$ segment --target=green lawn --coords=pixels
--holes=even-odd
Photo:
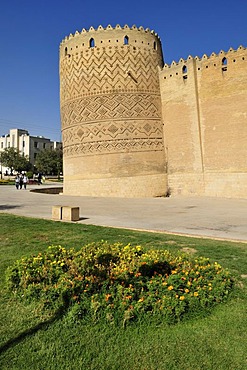
[[[247,244],[177,236],[165,234],[142,232],[33,219],[0,214],[0,287],[1,291],[0,302],[0,369],[60,370],[67,369],[75,370],[79,369],[158,370],[222,369],[243,370],[247,369],[247,279],[240,276],[247,275]],[[109,324],[73,323],[65,313],[51,318],[40,313],[39,308],[34,305],[25,306],[6,293],[4,286],[5,279],[4,275],[6,268],[16,260],[25,255],[35,254],[46,249],[51,244],[79,248],[84,244],[102,239],[112,242],[120,241],[124,243],[139,244],[150,247],[163,247],[172,251],[187,248],[195,249],[197,255],[205,256],[232,270],[239,278],[239,288],[232,296],[228,303],[217,306],[209,316],[199,317],[171,326],[146,323],[129,325],[125,328],[117,328]]]

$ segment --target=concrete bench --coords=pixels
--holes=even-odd
[[[56,205],[52,207],[52,219],[56,220],[71,221],[78,221],[79,219],[79,207],[63,206]]]

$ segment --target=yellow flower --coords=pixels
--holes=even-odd
[[[186,298],[184,296],[180,296],[180,300],[184,300]]]
[[[198,292],[194,292],[194,296],[196,297],[200,294]]]
[[[189,289],[186,288],[185,291],[185,293],[189,293]]]
[[[171,284],[168,288],[168,290],[173,290],[173,286]]]

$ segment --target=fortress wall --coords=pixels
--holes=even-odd
[[[197,61],[198,85],[198,91],[200,108],[202,131],[202,138],[204,151],[205,194],[215,196],[238,197],[246,197],[247,191],[247,78],[247,52],[245,48],[240,47],[237,51],[231,49],[227,52],[222,51],[217,55],[213,53],[209,58],[205,55],[202,59]]]
[[[233,197],[246,197],[247,189],[247,104],[247,54],[245,48],[240,47],[237,51],[230,49],[228,53],[222,51],[217,55],[213,53],[210,57],[205,55],[201,58],[189,58],[185,61],[181,59],[178,63],[173,62],[170,66],[165,65],[160,74],[163,118],[168,162],[168,186],[173,194],[188,194]],[[187,78],[183,79],[182,67],[187,66]]]
[[[64,193],[72,195],[127,196],[131,197],[164,195],[167,189],[166,162],[163,141],[163,131],[161,117],[161,106],[158,70],[163,64],[162,52],[159,38],[154,32],[133,26],[133,28],[117,26],[113,29],[110,25],[105,29],[101,26],[96,30],[90,27],[89,31],[83,30],[67,37],[60,45],[60,97],[64,158]]]
[[[203,163],[202,148],[200,128],[200,120],[198,108],[197,82],[196,75],[196,63],[191,56],[187,61],[181,59],[178,64],[174,62],[171,66],[165,65],[163,69],[160,73],[160,79],[162,106],[162,111],[164,127],[165,146],[167,151],[168,169],[168,186],[171,192],[177,194],[200,194],[203,190]]]

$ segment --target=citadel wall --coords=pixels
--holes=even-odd
[[[236,51],[231,49],[227,52],[221,51],[217,56],[214,52],[210,57],[205,55],[201,58],[189,56],[187,60],[180,59],[178,63],[173,62],[170,66],[166,65],[160,73],[160,80],[165,143],[168,163],[168,186],[172,194],[188,194],[231,197],[246,197],[247,191],[247,147],[246,143],[247,135],[247,49],[240,47]]]
[[[166,194],[167,188],[166,161],[163,140],[163,129],[161,117],[161,104],[158,68],[163,66],[163,60],[160,41],[156,33],[147,29],[126,26],[122,28],[117,25],[114,29],[109,25],[106,29],[100,26],[96,30],[91,27],[89,31],[83,30],[65,38],[60,45],[60,98],[64,159],[64,193],[74,195],[107,196],[126,196],[130,197],[159,196]]]
[[[60,98],[64,159],[64,193],[74,195],[140,197],[163,196],[169,191],[173,195],[200,195],[246,198],[247,189],[247,50],[242,47],[200,58],[190,56],[185,60],[164,65],[160,40],[157,34],[147,29],[117,25],[114,29],[110,25],[104,29],[101,25],[96,29],[83,30],[65,38],[60,45]]]

